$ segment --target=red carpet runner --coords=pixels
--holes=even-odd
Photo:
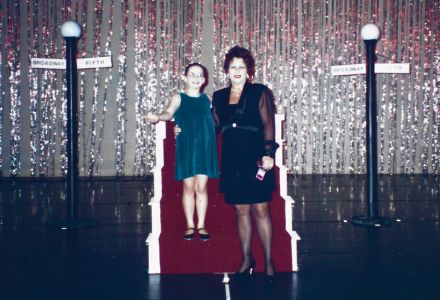
[[[159,241],[160,245],[160,257],[161,273],[166,274],[208,273],[235,272],[241,264],[241,254],[236,225],[234,209],[224,203],[222,194],[218,192],[218,179],[210,179],[208,184],[209,204],[206,220],[206,226],[211,236],[211,240],[204,242],[199,240],[197,234],[194,240],[190,241],[183,240],[183,236],[186,226],[181,200],[182,184],[174,179],[175,150],[175,142],[172,131],[172,123],[167,123],[167,137],[164,141],[164,166],[162,170],[163,186],[163,196],[161,200],[161,220],[162,230]],[[273,254],[276,272],[292,272],[290,237],[285,230],[285,220],[284,201],[278,193],[274,193],[271,208],[274,229]],[[263,252],[254,225],[253,254],[257,262],[256,272],[264,272]]]

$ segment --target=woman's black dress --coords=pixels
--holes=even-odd
[[[274,141],[275,135],[275,122],[274,117],[275,109],[274,98],[270,89],[264,85],[246,83],[238,103],[234,105],[229,104],[230,87],[216,91],[213,96],[213,108],[214,118],[218,129],[222,134],[221,166],[220,179],[220,191],[224,193],[226,204],[251,204],[271,201],[272,193],[275,189],[275,179],[273,171],[268,171],[262,181],[257,179],[258,164],[264,155],[274,156],[277,145]]]

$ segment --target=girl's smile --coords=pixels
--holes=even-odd
[[[188,70],[187,75],[183,75],[184,80],[187,84],[188,89],[191,90],[199,90],[201,86],[205,83],[205,80],[202,67],[197,66],[193,66]]]

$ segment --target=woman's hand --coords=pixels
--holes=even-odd
[[[268,171],[272,169],[274,166],[274,159],[272,157],[268,156],[263,156],[262,159],[262,168]]]
[[[176,124],[173,129],[175,139],[176,137],[177,139],[177,137],[181,132],[181,128]]]
[[[144,118],[147,122],[155,124],[159,122],[159,116],[157,115],[150,114],[145,116],[144,117]]]

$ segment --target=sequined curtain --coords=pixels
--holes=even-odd
[[[410,62],[411,74],[377,74],[379,110],[378,115],[379,172],[388,174],[440,172],[440,90],[440,1],[394,0],[370,0],[264,0],[156,0],[57,0],[22,1],[2,0],[1,5],[0,48],[0,171],[2,176],[61,176],[66,173],[65,134],[65,74],[58,70],[33,69],[29,67],[31,57],[64,58],[64,42],[60,34],[61,23],[73,19],[81,25],[82,33],[78,46],[79,57],[112,56],[113,68],[81,70],[78,74],[79,90],[79,126],[80,175],[85,176],[143,176],[149,174],[154,162],[154,127],[143,122],[142,115],[165,109],[169,96],[183,88],[180,76],[184,66],[191,61],[202,61],[210,71],[209,92],[226,85],[222,67],[224,54],[231,45],[239,44],[252,49],[257,61],[256,81],[269,85],[275,92],[279,112],[286,114],[285,130],[286,146],[284,150],[286,164],[293,173],[365,173],[365,75],[331,77],[330,66],[365,62],[365,49],[360,37],[360,28],[366,23],[376,23],[382,32],[377,48],[378,62]]]

